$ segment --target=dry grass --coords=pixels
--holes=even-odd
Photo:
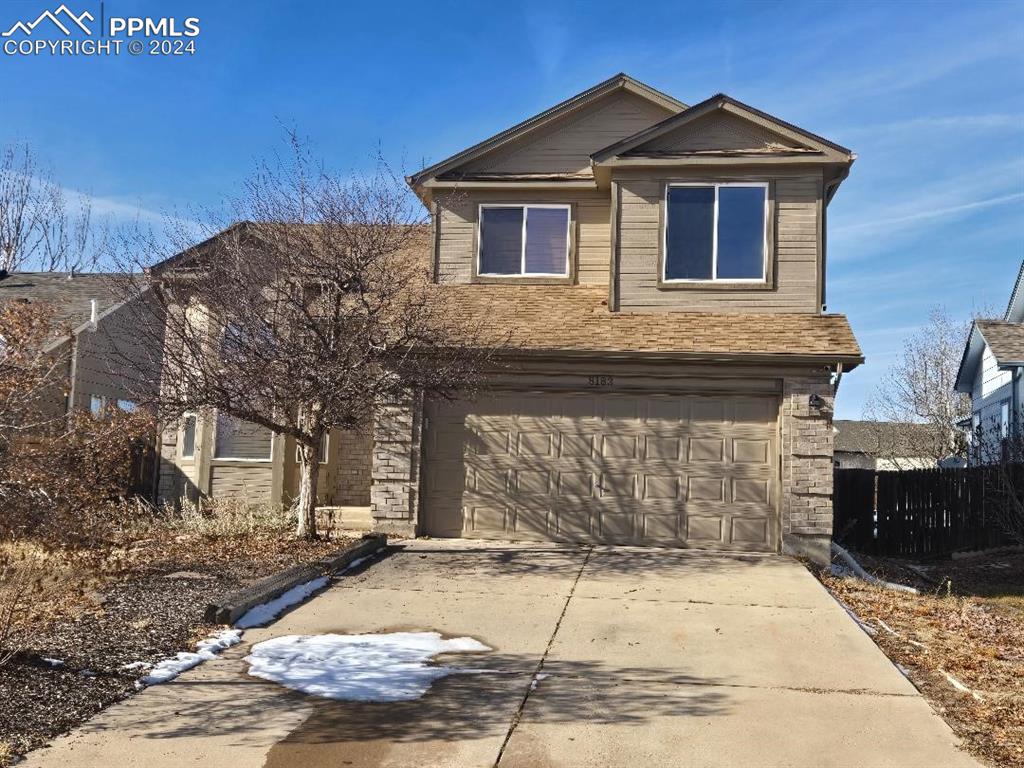
[[[993,569],[990,561],[972,565],[952,565],[940,570],[957,574],[916,584],[930,590],[919,596],[882,589],[852,578],[839,578],[823,572],[819,575],[826,587],[865,623],[875,630],[874,640],[891,659],[905,669],[912,680],[964,741],[967,749],[994,766],[1024,768],[1024,614],[1019,605],[1020,582],[1016,580],[1016,569],[1011,562],[1003,569]],[[902,568],[883,566],[873,570],[891,579]],[[955,689],[944,673],[951,675],[977,695]],[[993,573],[1007,576],[1003,588]],[[978,589],[966,588],[974,582]]]

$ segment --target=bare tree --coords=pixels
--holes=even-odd
[[[11,144],[0,150],[0,269],[11,271],[34,269],[45,271],[80,271],[93,267],[104,249],[108,235],[107,228],[93,220],[91,200],[82,194],[73,202],[68,201],[66,193],[53,179],[51,172],[41,165],[31,147],[25,144]]]
[[[382,405],[425,395],[446,397],[472,390],[496,349],[477,342],[475,325],[456,321],[453,306],[429,279],[429,236],[420,207],[397,177],[382,164],[369,176],[339,176],[325,171],[293,133],[287,158],[260,163],[226,213],[203,216],[206,240],[195,246],[196,232],[191,227],[175,228],[163,239],[137,233],[123,244],[128,254],[178,254],[142,274],[133,290],[150,288],[167,320],[163,334],[164,376],[155,402],[163,419],[177,419],[187,412],[226,414],[296,440],[301,476],[297,501],[298,536],[315,537],[319,445],[329,429],[366,429]],[[139,322],[140,333],[157,326],[151,322]]]
[[[964,456],[967,449],[963,429],[957,425],[971,415],[970,396],[953,391],[970,324],[953,320],[943,308],[935,308],[930,312],[928,323],[906,340],[900,358],[886,373],[865,407],[865,416],[871,420],[929,425],[931,430],[908,430],[898,438],[878,447],[882,451],[940,459],[953,455]],[[895,455],[882,458],[899,459]]]

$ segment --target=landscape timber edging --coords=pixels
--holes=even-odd
[[[207,623],[232,625],[251,608],[272,601],[292,588],[323,576],[330,576],[342,570],[356,560],[377,554],[387,546],[387,536],[380,533],[369,533],[364,535],[359,543],[339,552],[306,564],[299,565],[280,572],[208,604],[203,618]]]

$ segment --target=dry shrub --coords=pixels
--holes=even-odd
[[[152,420],[145,414],[110,411],[97,418],[79,411],[65,417],[60,404],[66,365],[59,352],[41,352],[47,340],[55,336],[48,311],[35,305],[8,303],[0,308],[0,417],[0,597],[0,662],[22,646],[29,630],[29,608],[42,593],[53,563],[59,560],[72,564],[72,571],[83,576],[66,584],[69,591],[98,573],[119,568],[118,536],[125,523],[123,499],[130,494],[134,456],[153,433]]]
[[[185,535],[220,538],[266,534],[279,535],[290,531],[294,523],[294,514],[278,506],[247,504],[243,499],[205,499],[198,502],[183,499],[176,505],[163,507],[162,514],[164,524],[170,529]]]

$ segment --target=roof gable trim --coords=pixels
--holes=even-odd
[[[736,100],[724,94],[718,94],[678,114],[596,152],[591,157],[595,164],[606,162],[638,148],[645,143],[664,135],[686,124],[719,110],[747,120],[819,153],[829,160],[848,163],[854,159],[853,151]]]
[[[448,158],[407,177],[407,182],[412,186],[419,186],[425,181],[436,177],[544,126],[559,118],[618,90],[624,90],[646,99],[668,110],[678,113],[687,109],[686,105],[670,96],[634,79],[624,73],[620,73],[546,110]]]

